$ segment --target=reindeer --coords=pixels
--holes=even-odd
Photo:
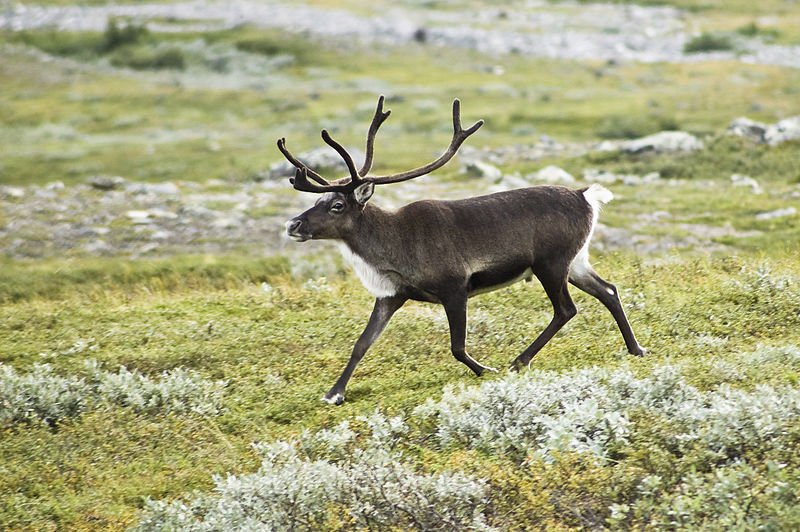
[[[326,239],[335,241],[366,289],[376,298],[370,319],[354,346],[349,360],[340,377],[322,399],[337,406],[344,401],[346,386],[362,357],[383,331],[393,314],[409,300],[442,304],[448,320],[452,355],[478,376],[495,369],[479,364],[465,350],[468,298],[536,275],[553,306],[554,316],[545,329],[512,363],[511,370],[524,369],[548,341],[578,312],[568,292],[568,282],[596,298],[610,311],[620,330],[629,353],[640,356],[646,353],[637,341],[620,302],[617,289],[595,272],[589,261],[589,245],[601,206],[614,198],[611,192],[596,184],[576,190],[558,186],[535,186],[453,201],[426,200],[413,202],[391,212],[369,202],[376,186],[418,178],[443,166],[454,156],[463,142],[483,125],[483,119],[464,130],[461,125],[459,99],[453,100],[453,137],[446,151],[431,163],[408,171],[382,176],[369,176],[376,133],[391,112],[383,110],[384,96],[380,97],[367,136],[365,161],[358,170],[350,154],[323,129],[320,135],[344,159],[350,177],[329,182],[287,151],[284,138],[278,139],[278,149],[297,170],[290,180],[296,190],[321,194],[314,206],[286,223],[287,235],[294,240]]]

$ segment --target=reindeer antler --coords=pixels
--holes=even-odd
[[[484,120],[479,120],[467,129],[462,129],[460,113],[460,102],[457,98],[453,102],[453,136],[447,150],[434,161],[418,168],[399,173],[384,176],[366,177],[372,165],[374,140],[378,130],[392,111],[383,111],[384,96],[381,95],[367,136],[365,161],[361,169],[356,170],[352,157],[343,146],[334,140],[326,129],[321,132],[323,140],[341,156],[347,166],[350,176],[349,181],[340,180],[330,183],[292,155],[285,146],[285,138],[278,139],[278,148],[292,165],[297,168],[295,176],[289,180],[297,190],[319,193],[330,192],[340,192],[349,193],[364,182],[371,182],[375,184],[384,184],[400,182],[425,175],[443,166],[454,156],[464,141],[484,124]],[[309,181],[309,176],[315,183]]]

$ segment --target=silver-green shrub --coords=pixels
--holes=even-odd
[[[435,419],[435,435],[443,446],[456,444],[492,452],[509,452],[521,460],[531,453],[544,458],[555,451],[577,451],[603,458],[628,443],[636,434],[638,426],[660,420],[671,429],[662,443],[666,447],[687,451],[694,446],[701,445],[722,460],[735,457],[742,448],[780,445],[779,437],[787,425],[800,419],[800,390],[790,387],[775,388],[763,385],[751,391],[738,390],[724,384],[714,390],[704,392],[684,382],[678,366],[657,367],[649,378],[636,378],[630,370],[583,369],[564,374],[537,370],[522,376],[513,376],[471,388],[447,389],[440,401],[430,401],[416,410],[418,416]]]
[[[161,412],[215,414],[221,411],[225,382],[204,380],[194,371],[179,368],[163,372],[159,378],[153,378],[121,366],[117,372],[103,371],[95,361],[87,361],[88,377],[57,375],[49,364],[36,364],[28,373],[19,373],[11,367],[0,364],[0,426],[18,422],[40,420],[52,425],[65,418],[76,416],[87,410],[117,406],[130,408],[138,412],[152,413]]]
[[[95,400],[91,385],[81,378],[59,376],[54,374],[51,366],[47,364],[36,364],[27,374],[18,374],[13,368],[0,364],[0,426],[17,422],[35,420],[39,419],[52,424],[63,418],[78,415]]]
[[[376,414],[362,419],[369,428],[367,437],[359,437],[346,422],[331,430],[304,434],[295,441],[254,446],[263,458],[260,469],[253,474],[215,478],[215,492],[210,495],[197,495],[189,501],[148,501],[137,530],[227,531],[232,530],[316,530],[342,529],[489,530],[482,513],[488,493],[484,482],[456,472],[424,473],[413,466],[394,446],[407,429],[399,418],[389,419]]]

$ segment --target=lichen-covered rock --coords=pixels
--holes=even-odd
[[[493,180],[498,180],[502,178],[503,174],[500,169],[493,165],[479,160],[475,160],[464,165],[464,170],[468,175]]]
[[[766,124],[752,120],[746,117],[740,117],[733,120],[728,127],[726,131],[727,134],[746,138],[754,142],[761,143],[765,142],[764,138],[768,127]]]
[[[637,139],[629,141],[623,144],[622,150],[629,153],[641,153],[650,152],[659,153],[682,152],[691,152],[700,150],[704,148],[703,142],[693,135],[689,133],[680,131],[663,131],[658,133]]]
[[[764,137],[766,143],[773,146],[789,141],[800,140],[800,115],[787,118],[767,127]]]
[[[553,165],[549,165],[541,169],[528,177],[534,182],[556,184],[570,184],[575,182],[575,178],[571,174],[559,167]]]
[[[342,175],[331,176],[331,180],[347,176],[347,168],[342,158],[334,151],[328,147],[320,147],[300,154],[296,157],[302,162],[315,171],[320,171],[325,170],[336,173],[337,172],[342,173]],[[283,160],[270,166],[269,171],[269,177],[275,179],[293,176],[296,168],[287,161]],[[365,157],[364,153],[358,149],[348,147],[347,150],[352,156],[358,167]]]

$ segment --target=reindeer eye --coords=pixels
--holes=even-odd
[[[331,206],[329,211],[338,213],[343,211],[345,207],[345,204],[341,201],[335,201]]]

